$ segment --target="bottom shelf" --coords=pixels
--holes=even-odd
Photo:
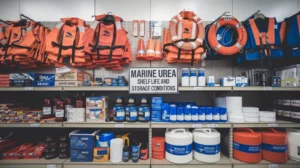
[[[292,160],[288,160],[288,162],[284,164],[278,164],[263,160],[259,163],[255,164],[251,164],[243,162],[237,160],[232,158],[231,161],[233,165],[233,168],[300,168],[300,163]]]
[[[129,162],[125,162],[113,163],[109,161],[110,162],[71,162],[69,158],[68,160],[64,162],[64,168],[109,168],[134,168],[150,168],[150,159],[146,160],[140,160],[136,163],[134,163],[130,160]]]
[[[63,163],[67,160],[65,159],[55,159],[47,160],[43,158],[39,159],[27,160],[24,159],[16,160],[0,160],[0,167],[7,168],[63,168]]]
[[[232,168],[232,164],[231,162],[226,156],[222,155],[221,156],[221,160],[215,163],[206,163],[198,161],[194,159],[190,162],[186,164],[178,164],[172,163],[168,161],[165,159],[161,160],[153,159],[151,161],[151,167],[154,168],[173,168],[177,167],[192,168],[197,168],[201,167],[206,168],[210,167],[211,168]]]

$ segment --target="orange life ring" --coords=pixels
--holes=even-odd
[[[182,11],[177,15],[173,17],[170,23],[170,29],[169,27],[170,32],[171,40],[174,44],[175,42],[176,47],[183,50],[187,50],[189,51],[194,50],[203,44],[203,40],[205,35],[205,32],[203,22],[198,16],[191,11]],[[198,34],[197,38],[193,39],[181,39],[178,35],[176,30],[178,29],[176,28],[180,29],[178,23],[184,19],[191,20],[192,20],[196,23],[197,27]]]
[[[210,27],[208,33],[208,41],[212,49],[213,49],[218,53],[224,55],[232,55],[237,53],[242,50],[242,49],[246,43],[247,39],[247,32],[243,25],[235,18],[233,17],[222,17],[212,25]],[[223,26],[227,26],[234,27],[238,34],[238,38],[236,44],[228,47],[224,46],[223,46],[218,42],[217,37],[217,32],[220,27],[222,27]]]

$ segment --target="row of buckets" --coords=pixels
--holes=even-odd
[[[290,129],[286,132],[279,131],[272,128],[267,129],[257,132],[249,128],[239,128],[234,130],[233,135],[233,158],[246,163],[259,163],[262,159],[270,162],[282,164],[287,162],[288,158],[300,161],[300,130],[294,129]],[[194,158],[199,161],[206,163],[213,163],[218,162],[221,158],[221,134],[216,129],[204,128],[198,128],[200,129],[195,129],[191,132],[187,129],[167,129],[165,133],[165,137],[159,136],[154,136],[152,139],[152,159],[165,159],[173,163],[182,164],[190,162]]]

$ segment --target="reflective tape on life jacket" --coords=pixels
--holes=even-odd
[[[169,30],[164,30],[164,44],[163,51],[167,57],[166,59],[168,63],[189,63],[193,64],[199,62],[201,59],[201,55],[204,51],[202,47],[205,32],[204,31],[203,21],[191,11],[182,11],[177,15],[173,17],[169,24]]]
[[[208,34],[208,41],[212,49],[214,50],[218,53],[224,55],[232,55],[237,53],[242,50],[247,40],[247,32],[243,25],[235,18],[233,17],[222,17],[212,25],[209,27]],[[237,30],[238,38],[236,44],[233,45],[228,47],[224,46],[219,43],[216,35],[218,30],[223,26],[229,26],[235,28],[236,32]]]
[[[52,62],[56,62],[61,63],[64,58],[69,57],[70,57],[70,62],[74,65],[72,66],[76,66],[76,63],[85,63],[85,59],[87,59],[87,57],[84,52],[83,39],[84,33],[85,35],[85,30],[87,26],[84,21],[78,18],[62,18],[60,22],[55,26],[47,36],[46,39],[46,52],[48,52],[48,59]]]

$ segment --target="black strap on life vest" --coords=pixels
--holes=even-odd
[[[108,57],[108,62],[112,61],[112,55],[114,50],[120,48],[124,50],[125,49],[125,45],[121,45],[117,46],[115,44],[117,34],[115,18],[111,15],[106,15],[106,16],[98,20],[99,22],[97,26],[98,30],[97,35],[95,30],[94,36],[95,40],[96,40],[94,45],[89,44],[90,47],[92,47],[92,50],[90,51],[95,52],[96,50],[97,58],[98,59],[100,59],[100,50],[110,50]],[[104,25],[113,24],[113,28],[114,28],[111,46],[107,46],[99,45],[100,39],[101,35],[100,37],[101,27],[101,23],[106,24]]]
[[[7,56],[8,48],[11,46],[9,44],[11,40],[12,30],[11,30],[9,34],[9,36],[7,42],[4,46],[3,50],[5,50],[4,57],[4,59],[6,59],[8,55]]]

